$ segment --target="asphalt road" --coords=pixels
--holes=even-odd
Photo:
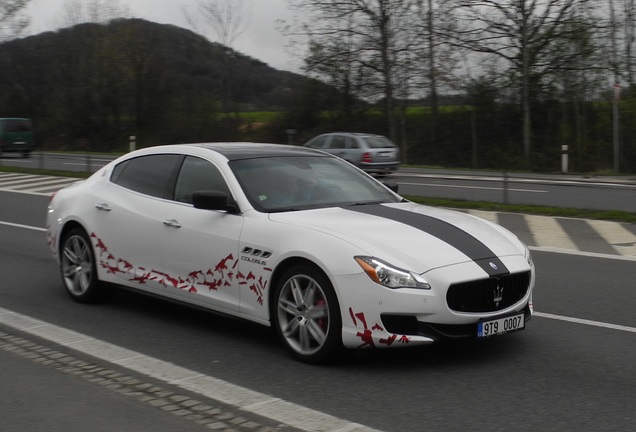
[[[400,194],[407,195],[474,201],[496,202],[509,204],[530,205],[599,210],[616,210],[636,213],[636,180],[631,177],[589,177],[573,175],[509,174],[496,173],[417,169],[403,169],[390,178],[400,184]]]
[[[0,191],[0,260],[1,264],[0,307],[33,317],[221,380],[376,429],[388,431],[486,431],[503,430],[536,431],[624,431],[633,429],[636,400],[636,264],[629,260],[533,251],[538,272],[534,303],[539,314],[529,322],[526,331],[486,341],[443,344],[422,348],[353,353],[335,365],[320,367],[304,365],[289,358],[268,329],[126,292],[107,304],[88,306],[72,303],[64,292],[57,269],[49,256],[42,230],[47,197]],[[22,387],[12,404],[0,403],[0,418],[12,418],[11,428],[1,427],[6,432],[30,430],[21,419],[40,412],[48,399],[37,388],[40,372],[32,370],[33,365],[5,359],[10,353],[0,356],[4,368],[17,368],[16,374],[0,374],[4,388]],[[126,416],[151,425],[155,412],[139,402],[139,408],[127,401]],[[102,407],[116,416],[122,413],[115,397]],[[66,431],[92,430],[89,423],[101,420],[84,415],[84,429],[71,425]],[[78,394],[79,403],[87,405],[88,412],[101,402]],[[16,398],[27,398],[29,388],[39,395],[16,403]],[[35,381],[16,381],[16,376],[30,377]],[[162,430],[184,430],[167,424]],[[135,430],[130,422],[119,430]],[[24,414],[16,420],[16,408]]]

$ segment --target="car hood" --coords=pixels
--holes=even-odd
[[[271,214],[271,220],[321,232],[351,244],[359,249],[360,253],[379,258],[401,267],[421,274],[437,268],[469,261],[488,261],[491,266],[493,258],[524,254],[523,244],[511,233],[498,225],[464,213],[430,207],[409,202],[405,203],[353,206]],[[325,238],[325,248],[338,247],[337,243]]]

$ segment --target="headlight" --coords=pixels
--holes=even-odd
[[[391,289],[404,288],[431,289],[430,284],[420,276],[411,272],[398,268],[374,257],[360,256],[356,256],[355,259],[365,272],[374,282]]]
[[[530,251],[527,245],[524,244],[524,255],[530,267],[533,267],[534,265],[533,259]]]

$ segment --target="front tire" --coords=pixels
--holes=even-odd
[[[285,272],[276,288],[274,298],[273,325],[279,338],[294,357],[306,363],[324,363],[335,358],[342,350],[342,323],[339,304],[332,285],[326,275],[318,269],[309,265],[298,265]]]
[[[79,228],[74,228],[65,235],[62,242],[60,267],[63,281],[67,292],[73,300],[82,303],[93,303],[105,299],[107,294],[106,290],[100,283],[97,277],[95,254],[89,238],[85,231]]]

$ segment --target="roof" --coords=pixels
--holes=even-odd
[[[329,157],[329,155],[315,150],[300,146],[285,145],[279,144],[253,143],[236,142],[234,143],[214,143],[192,144],[190,145],[212,150],[221,154],[229,160],[252,159],[256,158],[275,157],[308,156],[314,156]]]

